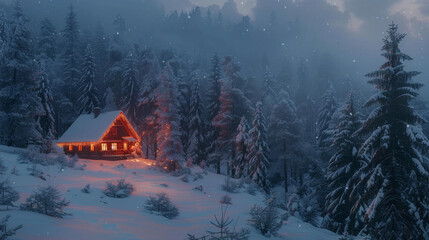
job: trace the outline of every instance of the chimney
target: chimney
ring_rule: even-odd
[[[94,117],[95,118],[96,118],[100,115],[101,111],[101,108],[100,107],[96,107],[93,109]]]

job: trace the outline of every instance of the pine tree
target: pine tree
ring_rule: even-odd
[[[247,151],[249,144],[250,139],[249,130],[249,126],[245,117],[243,116],[241,119],[239,126],[237,128],[237,133],[235,139],[235,158],[233,164],[233,171],[234,171],[232,175],[236,178],[241,178],[247,176],[248,172],[249,164],[249,160],[247,155]]]
[[[189,138],[187,152],[187,158],[192,159],[192,163],[199,164],[206,159],[206,155],[205,148],[206,141],[205,130],[207,129],[206,125],[206,121],[204,117],[204,108],[201,101],[199,85],[199,79],[193,79],[193,86],[189,116],[190,119],[189,124]]]
[[[30,46],[30,32],[26,26],[28,21],[22,10],[20,1],[17,1],[14,7],[10,27],[11,32],[5,49],[4,56],[1,60],[1,72],[2,78],[0,84],[0,111],[2,116],[0,120],[0,134],[2,137],[2,142],[10,146],[24,147],[30,144],[40,144],[41,135],[40,134],[40,126],[36,119],[43,112],[36,92],[37,86],[36,82],[31,75],[33,69],[32,60],[33,58]]]
[[[180,117],[178,108],[179,108],[177,100],[179,93],[177,87],[177,82],[171,67],[168,62],[159,78],[159,85],[156,91],[157,103],[157,107],[156,114],[158,118],[159,126],[159,130],[157,134],[158,152],[156,161],[163,162],[171,161],[169,162],[179,163],[184,162],[184,156],[182,144],[180,137],[181,132],[180,129]]]
[[[106,92],[108,84],[105,80],[105,74],[109,66],[108,55],[109,44],[109,40],[107,37],[101,24],[98,24],[96,27],[92,47],[93,45],[94,51],[94,60],[96,67],[95,77],[95,81],[97,88],[100,92],[100,96],[106,96]],[[103,99],[103,103],[106,101]]]
[[[73,6],[69,6],[69,12],[66,18],[65,28],[63,32],[65,43],[62,55],[63,73],[64,94],[74,105],[78,103],[77,102],[78,94],[74,90],[78,83],[80,78],[80,62],[81,59],[80,54],[80,47],[79,32],[78,25],[75,12]]]
[[[10,180],[6,179],[7,180],[0,181],[0,204],[1,206],[5,206],[8,208],[7,209],[14,206],[14,202],[15,202],[19,199],[19,195],[17,191],[11,186],[11,184]]]
[[[316,143],[322,152],[322,158],[325,158],[330,149],[329,149],[331,145],[332,141],[332,133],[334,125],[334,115],[337,109],[337,102],[335,96],[335,90],[331,82],[330,85],[323,96],[323,102],[318,114],[316,130]]]
[[[231,83],[228,78],[221,81],[221,93],[219,98],[220,104],[218,113],[213,120],[212,124],[218,134],[214,144],[216,151],[212,154],[210,162],[215,164],[217,173],[220,174],[221,172],[221,166],[222,160],[226,161],[229,165],[231,162],[231,151],[232,153],[231,144],[231,136],[233,131],[232,122],[233,118],[232,113],[233,108],[232,91]]]
[[[248,174],[251,179],[267,193],[271,192],[270,191],[270,182],[268,178],[268,171],[270,163],[268,159],[268,156],[270,152],[269,147],[267,141],[267,130],[265,124],[265,118],[262,111],[262,103],[258,102],[256,105],[256,111],[255,109],[254,119],[252,123],[252,128],[249,132],[251,138],[248,151],[249,165],[249,172]]]
[[[40,34],[40,39],[38,45],[38,51],[40,55],[40,59],[48,60],[52,61],[55,60],[56,56],[56,30],[52,23],[49,19],[45,19],[41,21]]]
[[[337,151],[330,160],[327,170],[326,178],[328,186],[328,193],[325,199],[325,211],[329,220],[333,222],[327,226],[330,230],[340,234],[347,232],[356,235],[362,227],[363,212],[358,211],[350,214],[353,204],[350,198],[350,194],[358,180],[354,175],[365,163],[363,157],[359,154],[358,150],[361,144],[361,139],[355,133],[361,126],[361,114],[357,112],[353,93],[351,93],[349,99],[345,105],[341,108],[340,113],[339,122],[333,136],[334,141],[333,145],[336,147]]]
[[[133,124],[138,125],[138,99],[140,91],[140,88],[138,80],[138,74],[136,66],[136,63],[134,55],[130,53],[125,60],[125,64],[124,69],[122,75],[122,94],[120,104],[121,108],[125,114],[128,118]]]
[[[269,99],[273,100],[277,97],[276,90],[274,75],[268,66],[266,66],[264,76],[264,86],[262,95],[262,99],[271,98]]]
[[[418,76],[419,72],[404,70],[403,61],[412,60],[412,58],[400,51],[399,44],[406,35],[399,33],[397,25],[392,23],[389,27],[387,34],[383,41],[382,54],[387,60],[380,69],[366,75],[372,80],[367,81],[378,89],[378,93],[372,97],[366,102],[365,106],[376,106],[359,131],[360,134],[370,134],[363,145],[362,150],[371,156],[369,163],[355,174],[362,177],[352,194],[363,193],[355,205],[359,206],[362,202],[370,204],[365,213],[366,226],[364,230],[370,234],[373,238],[382,240],[393,239],[428,239],[428,214],[427,210],[428,198],[428,180],[427,161],[421,154],[429,145],[429,141],[423,133],[420,124],[424,121],[410,105],[410,101],[418,96],[417,90],[423,85],[413,82],[411,78]]]
[[[99,99],[98,90],[95,84],[95,66],[93,54],[91,46],[88,44],[87,48],[86,48],[84,61],[82,67],[82,75],[79,83],[80,91],[82,94],[78,100],[80,101],[81,107],[79,111],[79,115],[82,114],[91,114],[94,110],[94,108],[100,107],[100,103]]]
[[[297,110],[294,103],[290,98],[288,93],[282,89],[278,96],[279,96],[277,102],[274,106],[271,113],[270,118],[269,131],[270,129],[270,147],[275,154],[273,154],[277,156],[282,159],[283,163],[283,172],[285,179],[285,192],[288,193],[288,168],[290,168],[291,163],[289,162],[292,158],[290,154],[294,149],[297,143],[300,139],[300,132],[301,124],[299,119],[297,118],[296,113]]]
[[[206,99],[207,99],[207,117],[208,121],[212,122],[218,113],[220,104],[219,100],[221,89],[220,80],[222,76],[221,73],[219,56],[215,55],[212,59],[212,66],[211,75],[209,76],[209,80]],[[209,124],[208,128],[207,141],[207,154],[213,154],[215,150],[214,142],[216,139],[218,134],[212,124]]]

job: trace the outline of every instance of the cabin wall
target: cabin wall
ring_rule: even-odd
[[[123,140],[121,141],[117,141],[103,142],[105,141],[99,143],[93,144],[95,150],[91,151],[91,144],[87,143],[77,143],[67,144],[63,145],[64,152],[69,155],[73,155],[77,154],[80,158],[97,159],[108,159],[113,156],[117,159],[125,159],[131,156],[131,148],[134,144]],[[112,146],[115,142],[117,145],[117,149],[115,150],[112,149]],[[102,150],[102,144],[106,144],[107,150]],[[126,143],[126,149],[124,148]],[[69,149],[71,144],[71,150]]]

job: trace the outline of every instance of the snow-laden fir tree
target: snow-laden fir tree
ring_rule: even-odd
[[[136,64],[135,57],[132,53],[129,53],[125,60],[125,64],[122,75],[122,85],[121,98],[120,105],[122,110],[128,118],[134,125],[138,125],[138,103],[140,90],[140,86],[138,80],[138,73]]]
[[[206,159],[207,156],[205,151],[206,143],[206,133],[207,125],[204,113],[204,108],[201,101],[199,83],[200,79],[193,77],[193,86],[190,106],[189,119],[189,138],[187,150],[187,158],[191,160],[194,164],[199,164]]]
[[[18,230],[22,228],[22,225],[20,225],[13,227],[9,227],[7,222],[9,221],[10,217],[10,215],[6,215],[4,218],[0,219],[0,239],[5,240],[14,235],[15,235]]]
[[[338,106],[335,96],[335,90],[333,84],[329,82],[329,87],[326,91],[322,98],[322,102],[317,119],[316,132],[316,143],[322,153],[322,158],[326,158],[328,156],[324,156],[329,152],[332,141],[332,136],[334,125],[334,116]]]
[[[277,103],[273,107],[269,120],[269,143],[274,156],[277,156],[283,163],[283,173],[285,181],[285,192],[288,193],[288,168],[290,168],[292,158],[291,153],[295,149],[300,138],[300,133],[301,123],[296,114],[297,109],[294,103],[290,98],[288,92],[281,90],[277,99]]]
[[[10,32],[10,27],[7,20],[7,16],[4,10],[5,9],[0,9],[0,58],[3,58],[3,55],[6,47],[7,41],[8,36]]]
[[[54,61],[56,57],[56,30],[54,26],[50,20],[49,19],[45,19],[41,21],[40,34],[40,39],[38,43],[38,48],[39,58],[48,61],[46,60]]]
[[[206,117],[209,122],[212,122],[218,113],[220,105],[219,99],[221,91],[221,85],[220,80],[222,77],[219,57],[216,55],[212,58],[211,65],[212,63],[211,73],[208,80],[209,80],[208,84],[207,93],[206,100],[207,98],[207,117]],[[211,124],[209,124],[207,132],[207,154],[213,154],[215,150],[215,146],[214,143],[217,137],[217,132],[215,127]]]
[[[36,212],[49,216],[61,218],[69,214],[64,212],[64,208],[68,206],[69,202],[64,199],[61,195],[60,191],[57,188],[50,186],[47,187],[41,187],[34,191],[33,194],[28,197],[25,202],[20,205],[21,210]]]
[[[7,179],[5,180],[0,181],[0,206],[6,206],[7,208],[12,207],[14,206],[14,202],[16,202],[19,198],[19,194],[11,185],[11,184],[10,180]]]
[[[247,154],[248,147],[250,139],[249,130],[249,126],[247,121],[245,117],[243,116],[238,127],[237,126],[237,131],[235,139],[235,158],[233,162],[233,173],[232,175],[236,178],[241,178],[247,176],[248,172],[249,164],[249,160]]]
[[[178,93],[177,83],[171,66],[167,63],[159,77],[159,85],[156,91],[157,110],[155,112],[158,118],[159,130],[157,134],[158,152],[156,161],[165,162],[170,161],[178,163],[184,162],[184,156],[182,144],[180,136],[181,136],[179,108],[177,100],[179,92]]]
[[[361,115],[357,110],[356,102],[352,91],[349,97],[349,99],[340,110],[339,123],[336,128],[333,135],[334,142],[333,143],[337,151],[331,158],[329,162],[326,175],[326,179],[328,186],[328,193],[325,199],[325,208],[327,227],[330,230],[340,234],[347,232],[356,235],[362,227],[363,221],[363,208],[358,209],[358,211],[352,212],[353,201],[350,197],[351,192],[358,180],[354,175],[365,163],[364,159],[358,151],[362,143],[360,137],[354,133],[362,126]]]
[[[365,214],[366,227],[363,231],[369,234],[372,238],[380,240],[403,239],[429,239],[428,230],[428,177],[427,160],[422,154],[429,145],[429,141],[423,133],[420,124],[424,121],[409,103],[418,96],[417,90],[424,85],[411,80],[420,73],[413,71],[405,71],[403,61],[412,60],[412,58],[401,51],[399,45],[406,35],[398,32],[398,26],[393,23],[389,25],[387,34],[383,41],[382,55],[387,60],[380,69],[366,75],[372,79],[367,82],[377,87],[378,92],[366,102],[365,106],[376,106],[357,133],[369,135],[362,147],[363,152],[371,156],[369,163],[356,173],[361,179],[351,194],[359,194],[362,190],[362,196],[357,199],[356,206],[360,206],[362,202],[369,204]]]
[[[276,99],[277,93],[276,95],[277,92],[275,84],[275,77],[273,73],[269,67],[267,66],[266,66],[264,74],[264,82],[262,95],[262,99],[269,102],[270,103]]]
[[[108,55],[109,44],[109,40],[104,31],[103,26],[99,23],[96,27],[93,40],[92,39],[93,44],[92,44],[94,52],[94,61],[96,66],[95,79],[96,86],[100,93],[100,97],[102,96],[106,97],[106,91],[109,85],[105,82],[105,75],[109,66]],[[104,104],[101,105],[105,106],[105,98],[99,100]]]
[[[24,147],[30,144],[41,144],[40,125],[36,119],[41,115],[43,110],[40,103],[40,100],[37,95],[37,83],[32,75],[33,67],[32,61],[33,57],[30,45],[31,41],[30,32],[26,25],[28,21],[22,10],[20,1],[17,1],[13,8],[12,18],[10,24],[10,30],[11,30],[1,63],[0,100],[0,136],[0,140],[5,144],[11,146]]]
[[[50,152],[51,148],[51,142],[56,138],[56,134],[55,112],[54,107],[54,101],[50,86],[49,85],[46,72],[45,73],[45,68],[42,63],[36,76],[37,77],[37,81],[39,85],[38,94],[43,111],[38,117],[38,121],[40,125],[42,131],[42,135],[44,142],[42,152]]]
[[[77,104],[77,99],[79,95],[74,91],[79,81],[81,72],[81,63],[79,31],[78,26],[76,13],[75,12],[73,6],[70,6],[66,19],[65,27],[63,31],[64,43],[64,47],[62,55],[63,72],[63,76],[62,78],[64,86],[64,94],[73,104]]]
[[[231,83],[228,78],[221,79],[221,93],[219,98],[220,104],[218,113],[213,120],[212,123],[217,133],[217,137],[214,143],[216,151],[210,156],[210,162],[215,164],[217,173],[220,174],[222,161],[226,161],[228,165],[231,164],[231,156],[232,148],[231,141],[232,141],[231,137],[234,130],[232,126],[232,122],[233,118],[232,113],[233,108],[232,89]]]
[[[81,105],[79,112],[79,114],[91,114],[95,108],[99,108],[100,104],[99,95],[97,87],[95,83],[95,65],[93,53],[91,46],[88,44],[87,49],[86,47],[84,61],[82,65],[82,73],[81,78],[79,82],[79,90],[81,95],[78,99]]]
[[[267,140],[267,129],[265,125],[265,118],[262,111],[262,103],[258,102],[255,109],[254,118],[252,122],[252,127],[249,132],[250,138],[250,142],[248,148],[248,155],[249,163],[248,176],[259,186],[267,193],[269,193],[271,185],[268,176],[268,171],[270,163],[268,157],[270,151]]]

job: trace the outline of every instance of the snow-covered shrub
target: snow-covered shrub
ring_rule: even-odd
[[[122,163],[118,165],[117,164],[116,168],[121,169],[126,169],[125,165]]]
[[[41,174],[42,176],[42,171],[38,169],[38,168],[36,164],[34,164],[30,167],[26,169],[28,170],[30,175],[32,176],[39,177]]]
[[[224,184],[221,185],[221,189],[229,193],[235,193],[239,192],[240,186],[240,184],[235,182],[231,178],[227,177],[225,180]]]
[[[288,201],[286,207],[289,212],[291,216],[294,216],[297,211],[299,211],[299,196],[295,193],[293,193],[289,196]]]
[[[169,219],[176,218],[179,214],[179,212],[177,208],[171,202],[166,193],[162,192],[155,196],[151,196],[146,202],[144,208],[149,211],[158,213],[163,216]]]
[[[61,168],[66,168],[64,167],[70,168],[74,168],[76,164],[78,161],[78,157],[79,156],[75,155],[72,157],[71,158],[65,155],[61,155],[56,158],[56,162],[60,165]]]
[[[70,204],[61,196],[61,195],[58,189],[49,185],[48,187],[41,187],[34,192],[30,197],[26,199],[26,202],[20,205],[21,210],[36,212],[46,215],[54,217],[61,218],[66,215],[69,215],[62,210]]]
[[[354,240],[354,237],[350,235],[346,232],[337,240]]]
[[[222,204],[226,204],[230,205],[232,204],[232,200],[230,196],[227,194],[223,196],[222,196],[220,200],[221,205]]]
[[[258,191],[258,185],[257,187],[256,183],[252,182],[248,185],[247,189],[247,193],[249,193],[251,195],[256,195],[257,189]]]
[[[11,174],[18,176],[19,175],[19,171],[16,167],[15,165],[11,170]]]
[[[310,194],[305,194],[300,200],[299,213],[301,217],[304,222],[307,222],[315,226],[319,225],[320,212],[318,206],[317,197],[315,194],[309,193]]]
[[[200,179],[203,179],[204,177],[202,172],[197,172],[199,173],[195,173],[193,180],[194,182]]]
[[[185,175],[180,178],[182,182],[188,183],[189,181],[189,175],[187,174]]]
[[[10,181],[7,179],[3,181],[0,181],[0,206],[13,207],[14,205],[13,203],[19,199],[19,195],[17,191],[12,187]]]
[[[84,164],[80,165],[74,168],[77,170],[82,170],[82,171],[86,169],[87,165],[88,164]]]
[[[16,231],[23,227],[21,226],[23,225],[19,225],[15,227],[9,228],[7,225],[7,223],[10,217],[10,215],[6,215],[4,218],[0,219],[0,238],[1,240],[5,240],[12,236],[16,234]]]
[[[89,194],[87,193],[90,193],[91,189],[90,191],[90,184],[87,184],[83,189],[82,187],[81,192],[85,193]]]
[[[204,186],[200,185],[198,186],[193,188],[193,190],[200,191],[200,192],[204,192],[203,187]]]
[[[116,198],[124,198],[128,197],[131,193],[135,191],[135,189],[133,185],[125,180],[126,179],[120,179],[115,182],[117,183],[110,181],[111,182],[106,182],[106,187],[104,190],[104,194],[109,197]]]
[[[270,234],[276,236],[278,231],[282,226],[283,221],[281,220],[281,216],[277,207],[277,198],[273,197],[266,200],[266,204],[264,207],[256,205],[252,207],[251,212],[250,210],[251,219],[249,220],[255,228],[260,231],[262,235]]]
[[[4,166],[3,159],[0,158],[0,175],[4,174],[6,172],[7,168]]]

